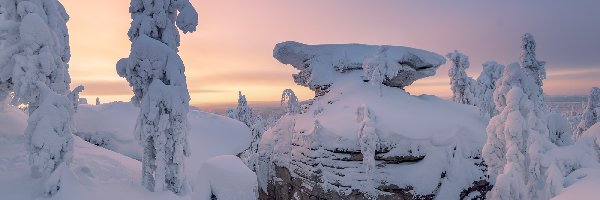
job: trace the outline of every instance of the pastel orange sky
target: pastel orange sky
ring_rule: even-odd
[[[237,90],[242,90],[250,101],[278,101],[281,91],[287,88],[293,89],[301,99],[311,98],[314,94],[307,89],[296,85],[290,76],[297,71],[289,66],[282,65],[272,58],[272,49],[276,43],[292,40],[310,44],[331,43],[361,43],[409,46],[443,54],[455,49],[462,51],[471,57],[470,75],[477,76],[484,61],[495,60],[503,64],[518,61],[520,36],[524,32],[532,32],[538,41],[538,59],[547,61],[548,78],[544,86],[546,93],[553,95],[583,95],[593,86],[600,86],[600,54],[598,50],[600,29],[592,26],[600,16],[600,6],[593,1],[583,1],[578,5],[556,2],[547,2],[542,8],[534,3],[515,1],[494,2],[494,4],[469,1],[463,3],[400,1],[382,0],[378,1],[339,0],[321,1],[317,0],[293,1],[259,0],[254,1],[192,0],[199,14],[198,32],[183,35],[179,54],[185,63],[188,83],[193,105],[237,101]],[[61,0],[71,17],[68,25],[70,34],[72,55],[70,69],[73,85],[83,84],[87,88],[81,95],[91,101],[98,96],[104,102],[117,100],[128,101],[132,93],[125,80],[116,74],[115,63],[121,58],[129,56],[130,42],[126,35],[130,21],[128,0],[105,0],[101,1]],[[450,96],[447,64],[439,69],[436,76],[418,81],[407,90],[415,94],[425,93],[446,97]]]

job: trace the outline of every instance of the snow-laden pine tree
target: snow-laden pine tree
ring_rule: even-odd
[[[289,89],[285,89],[282,94],[280,102],[281,106],[282,106],[285,113],[292,114],[296,114],[300,112],[300,107],[298,99],[293,90]]]
[[[478,87],[478,91],[477,98],[478,96],[479,107],[482,112],[490,118],[498,114],[493,98],[493,93],[496,88],[496,81],[501,77],[504,66],[493,61],[488,61],[483,64],[483,70],[480,74],[477,79]]]
[[[583,132],[584,132],[600,120],[600,88],[596,87],[593,87],[588,96],[588,101],[586,106],[582,114],[581,113],[580,121],[577,126],[573,134],[574,137],[579,138]]]
[[[239,90],[238,95],[238,103],[236,108],[234,109],[230,109],[226,114],[229,118],[235,119],[242,122],[248,126],[248,127],[252,127],[254,123],[256,117],[253,111],[249,106],[246,97]]]
[[[97,105],[97,106],[101,104],[100,101],[99,97],[97,97],[95,101],[95,105]]]
[[[142,183],[148,190],[155,191],[169,190],[177,194],[185,193],[188,187],[185,175],[185,157],[190,155],[187,137],[189,128],[187,118],[190,98],[184,73],[185,69],[183,62],[177,53],[180,39],[179,30],[185,33],[195,31],[198,21],[196,12],[189,0],[180,0],[176,1],[166,0],[132,0],[129,9],[132,18],[132,22],[128,34],[130,41],[132,41],[131,52],[128,58],[121,59],[117,64],[117,71],[120,76],[126,78],[135,93],[131,102],[140,107],[140,112],[136,126],[135,131],[144,149],[144,153],[142,161]]]
[[[519,64],[513,63],[505,68],[503,75],[498,83],[498,87],[494,93],[495,104],[501,112],[491,119],[487,128],[488,138],[482,152],[484,160],[488,166],[488,172],[495,185],[488,197],[495,199],[549,199],[541,191],[544,182],[543,171],[541,160],[544,153],[555,145],[548,139],[548,130],[544,120],[545,113],[537,107],[526,92],[525,87],[531,86],[535,81],[524,74]]]
[[[450,79],[451,89],[453,93],[453,101],[458,103],[477,106],[479,105],[477,90],[477,82],[467,75],[466,71],[470,65],[469,60],[467,56],[455,50],[452,52],[447,54],[446,57],[450,59],[452,63],[451,67],[448,73]]]
[[[251,170],[255,171],[257,167],[257,158],[258,146],[262,133],[267,129],[265,122],[266,122],[262,117],[255,115],[253,111],[249,106],[246,97],[240,91],[238,94],[238,102],[237,107],[233,109],[229,109],[226,114],[229,118],[235,119],[245,124],[251,129],[252,139],[249,147],[240,154],[239,156],[242,160]]]
[[[526,69],[526,74],[534,79],[536,84],[542,86],[543,84],[543,80],[546,79],[545,62],[537,60],[536,55],[536,43],[532,34],[526,32],[522,37],[521,47],[522,49],[520,57],[520,63],[523,68]]]
[[[61,188],[61,178],[63,171],[70,163],[72,152],[72,125],[71,118],[77,106],[78,93],[84,88],[79,86],[73,92],[69,92],[70,78],[68,71],[68,63],[70,59],[69,37],[66,23],[69,17],[61,3],[56,0],[5,0],[0,2],[0,6],[3,10],[0,28],[2,51],[0,55],[0,99],[4,100],[7,96],[11,96],[13,105],[26,104],[29,115],[26,131],[27,145],[33,177],[42,177],[44,186],[44,194],[53,195]]]

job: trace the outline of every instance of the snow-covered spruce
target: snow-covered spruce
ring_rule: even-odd
[[[385,68],[385,72],[378,76],[386,86],[402,88],[411,84],[415,81],[422,78],[434,75],[438,67],[446,61],[437,55],[432,55],[425,51],[408,47],[365,45],[359,44],[327,45],[308,45],[296,42],[289,41],[277,44],[273,52],[274,57],[284,64],[290,64],[301,72],[293,75],[294,81],[299,85],[307,87],[315,92],[316,96],[321,96],[325,94],[335,81],[339,77],[348,72],[358,70],[363,71],[363,65],[377,67],[379,72]],[[366,73],[358,74],[351,73],[355,76],[370,79],[375,78],[372,73]],[[364,75],[371,76],[366,78]]]
[[[173,1],[165,0],[144,1],[140,0],[132,0],[130,6],[132,21],[128,34],[132,44],[130,57],[121,59],[117,64],[117,71],[120,76],[126,78],[134,92],[132,103],[141,107],[135,131],[144,148],[142,184],[149,190],[154,191],[169,190],[180,195],[186,192],[187,184],[185,173],[185,157],[190,155],[187,138],[189,128],[187,118],[190,98],[184,73],[185,67],[181,59],[177,54],[180,38],[178,29],[185,33],[195,31],[197,24],[197,14],[194,8],[188,0]]]
[[[2,52],[0,56],[0,99],[4,99],[9,93],[14,92],[13,104],[28,104],[31,112],[41,103],[35,99],[39,92],[32,89],[37,81],[42,82],[59,94],[67,94],[69,90],[70,78],[68,71],[68,62],[70,58],[70,51],[68,33],[66,22],[69,18],[61,3],[55,0],[44,1],[34,0],[28,1],[6,0],[0,2],[0,6],[4,10],[1,29],[3,33],[2,42]]]
[[[26,130],[27,140],[27,148],[33,176],[42,178],[44,183],[43,192],[47,195],[54,195],[60,190],[63,171],[69,165],[72,153],[72,125],[71,118],[78,105],[79,93],[84,87],[79,87],[69,92],[70,78],[68,71],[68,64],[70,57],[69,37],[66,23],[69,17],[61,3],[55,0],[42,1],[38,0],[6,0],[0,2],[0,6],[3,10],[0,29],[3,34],[1,39],[2,49],[0,56],[0,99],[5,100],[9,95],[13,105],[25,104],[29,113],[28,125]]]
[[[548,119],[553,119],[547,111],[534,103],[533,98],[538,98],[536,94],[530,94],[526,92],[538,92],[540,86],[536,84],[536,78],[526,75],[526,69],[521,68],[516,62],[506,67],[501,78],[498,82],[498,87],[494,94],[495,103],[501,112],[491,119],[487,128],[488,136],[487,141],[483,149],[483,157],[486,162],[491,180],[495,181],[495,185],[488,197],[494,199],[548,199],[559,193],[564,188],[563,181],[568,175],[577,169],[597,165],[597,161],[592,157],[580,156],[594,154],[592,148],[587,143],[577,143],[573,145],[569,140],[565,140],[552,134],[552,130],[548,124]],[[579,156],[565,156],[575,153]],[[564,126],[568,126],[565,121]],[[534,88],[525,89],[533,86]]]
[[[381,91],[370,82],[364,82],[363,65],[367,59],[373,59],[380,47],[360,44],[344,45],[302,45],[293,41],[277,45],[274,56],[283,63],[290,63],[304,74],[309,73],[311,78],[298,84],[308,86],[329,85],[327,92],[317,97],[300,113],[284,116],[271,128],[263,134],[259,148],[259,168],[257,172],[262,196],[277,199],[309,199],[315,196],[326,199],[366,199],[373,198],[394,199],[461,198],[480,195],[489,190],[479,152],[485,140],[485,122],[477,110],[472,107],[442,100],[432,96],[412,96],[397,86],[389,88],[384,81]],[[444,57],[426,51],[403,47],[387,46],[386,57],[391,64],[401,61],[407,66],[429,66],[432,74],[444,61]],[[415,74],[401,81],[400,75],[393,78],[398,83],[412,82],[420,70],[413,70]],[[410,70],[400,70],[398,74],[411,74]]]
[[[523,68],[526,69],[526,74],[534,79],[536,84],[542,86],[543,84],[543,80],[546,79],[545,62],[537,60],[536,55],[536,43],[532,34],[526,32],[522,37],[521,48],[520,63]]]
[[[28,125],[25,131],[28,143],[29,159],[32,171],[34,177],[45,177],[44,183],[46,195],[54,195],[61,187],[61,175],[65,169],[70,163],[72,158],[73,142],[72,134],[73,130],[71,120],[75,111],[74,102],[64,95],[58,95],[43,83],[39,82],[32,87],[37,87],[39,101],[38,108],[31,112],[28,119]],[[81,91],[77,89],[76,93]]]
[[[483,64],[483,70],[476,81],[465,73],[470,64],[467,56],[455,50],[446,56],[451,60],[452,65],[448,73],[450,79],[450,83],[453,94],[453,101],[459,103],[470,105],[478,107],[483,115],[487,117],[494,117],[498,112],[493,102],[492,96],[496,86],[495,85],[496,81],[500,76],[502,72],[503,66],[492,61],[489,61]]]
[[[448,73],[450,80],[451,89],[453,93],[452,101],[463,104],[478,106],[479,102],[478,86],[476,81],[467,75],[466,71],[470,65],[468,56],[465,55],[455,50],[454,52],[448,53],[446,57],[451,60],[452,65]]]
[[[300,112],[300,108],[299,101],[293,90],[289,89],[285,89],[282,93],[280,104],[285,112],[285,113],[292,114],[296,114]]]
[[[499,113],[494,103],[493,97],[493,93],[496,88],[496,84],[497,80],[501,77],[504,66],[493,61],[488,61],[483,64],[483,70],[480,74],[477,79],[478,87],[479,109],[486,115],[491,118]]]
[[[262,133],[266,130],[267,126],[266,121],[260,116],[255,114],[248,104],[246,97],[240,91],[238,97],[238,103],[236,108],[230,109],[227,110],[226,115],[230,118],[235,119],[245,124],[250,128],[252,135],[252,140],[250,146],[239,155],[242,161],[253,171],[255,171],[257,167],[257,158],[258,144],[260,140]]]
[[[600,121],[600,88],[596,87],[593,87],[588,96],[588,101],[586,106],[583,112],[580,117],[580,121],[574,131],[573,136],[579,138],[581,134],[595,124]]]

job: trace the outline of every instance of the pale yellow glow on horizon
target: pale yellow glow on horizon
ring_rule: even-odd
[[[448,47],[456,46],[455,41],[434,36],[441,29],[450,29],[455,27],[431,15],[424,15],[419,18],[429,24],[423,27],[422,22],[411,20],[401,22],[407,27],[419,27],[419,30],[404,28],[360,17],[350,20],[346,20],[364,8],[359,1],[346,2],[344,9],[337,9],[340,5],[339,1],[319,1],[317,6],[297,1],[274,1],[270,0],[231,2],[200,0],[191,0],[199,12],[199,22],[198,31],[190,34],[182,34],[179,54],[186,65],[186,74],[193,105],[232,102],[237,101],[237,92],[242,91],[250,101],[278,101],[283,90],[287,88],[293,89],[301,100],[312,98],[314,93],[306,88],[295,84],[291,76],[297,70],[277,62],[272,56],[272,48],[279,42],[293,40],[310,44],[327,43],[362,43],[410,46],[425,49],[442,54],[449,51]],[[82,84],[88,88],[81,94],[91,102],[98,96],[102,102],[113,101],[128,101],[133,93],[125,80],[116,74],[115,63],[121,58],[129,56],[130,46],[127,34],[131,19],[128,12],[129,0],[106,0],[92,3],[80,0],[61,0],[71,17],[68,23],[72,56],[70,67],[73,86]],[[417,81],[406,89],[413,94],[430,94],[446,98],[451,94],[447,72],[449,63],[439,69],[436,76]],[[553,81],[555,77],[567,76],[571,73],[580,74],[584,72],[566,70],[553,71],[549,70],[544,90],[551,94],[585,94],[591,84],[600,84],[597,80],[578,80],[576,89],[567,88],[564,80]],[[393,13],[389,11],[371,17],[378,20],[389,20]],[[411,16],[419,15],[419,10],[404,10],[402,15]],[[479,73],[481,65],[473,62],[469,72]],[[485,22],[476,21],[469,26],[484,26]],[[520,41],[515,41],[515,49]],[[315,15],[304,15],[308,12]],[[514,58],[519,59],[515,53]],[[446,37],[457,37],[452,35]]]

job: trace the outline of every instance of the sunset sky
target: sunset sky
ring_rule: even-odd
[[[593,86],[600,86],[600,2],[592,0],[571,1],[459,1],[406,1],[390,0],[370,1],[348,0],[308,0],[298,1],[266,0],[241,1],[219,0],[192,0],[199,14],[198,32],[182,35],[180,54],[186,66],[186,74],[193,105],[230,102],[236,101],[238,89],[245,93],[249,101],[278,101],[283,89],[293,88],[302,100],[311,98],[314,94],[307,89],[296,85],[290,76],[297,70],[277,62],[272,56],[272,48],[279,42],[292,40],[310,44],[333,43],[360,43],[408,46],[427,50],[444,55],[456,48],[470,56],[471,61],[470,76],[477,76],[484,61],[493,60],[506,64],[518,61],[520,37],[525,31],[533,33],[538,44],[538,59],[547,61],[548,78],[544,84],[545,93],[552,95],[584,95]],[[121,58],[129,56],[130,44],[126,34],[131,20],[128,12],[129,0],[86,1],[82,0],[61,0],[71,17],[68,25],[70,34],[72,55],[70,69],[73,85],[83,84],[86,88],[82,96],[91,101],[99,96],[103,102],[118,100],[127,101],[133,95],[124,78],[117,77],[114,64]],[[446,98],[451,94],[447,73],[449,63],[439,69],[436,76],[420,80],[407,89],[414,94],[431,94]]]

